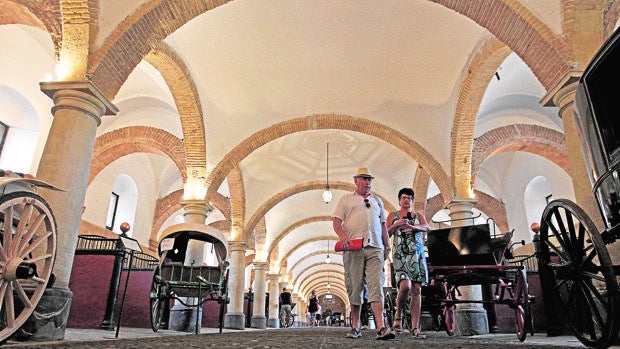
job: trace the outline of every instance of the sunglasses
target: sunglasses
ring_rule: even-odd
[[[371,208],[369,207],[371,206],[368,199],[364,199],[365,204],[367,208]]]

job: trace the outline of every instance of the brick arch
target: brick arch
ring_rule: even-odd
[[[145,56],[145,60],[155,67],[159,72],[168,86],[173,97],[179,114],[182,128],[185,147],[186,164],[190,175],[194,169],[200,173],[206,168],[206,154],[205,133],[203,117],[199,95],[194,82],[188,69],[181,58],[166,45],[162,43],[160,43]]]
[[[564,38],[555,34],[545,23],[541,21],[524,6],[516,1],[495,0],[491,1],[483,0],[460,1],[448,0],[431,0],[469,18],[486,29],[518,55],[528,66],[546,89],[550,90],[570,71],[571,59],[571,51]],[[490,13],[497,14],[489,17]]]
[[[62,30],[61,1],[47,1],[43,2],[25,1],[4,1],[0,7],[0,25],[11,24],[22,24],[42,29],[49,33],[54,44],[56,58],[60,53],[62,38]],[[88,1],[84,0],[85,4]]]
[[[129,75],[143,58],[154,48],[158,46],[161,41],[194,18],[210,10],[227,3],[227,0],[211,1],[194,1],[152,0],[146,2],[132,14],[116,27],[114,31],[108,36],[102,46],[94,51],[89,58],[89,72],[93,81],[107,97],[112,100]]]
[[[449,180],[438,161],[415,141],[409,138],[398,131],[385,125],[365,119],[356,118],[344,115],[322,114],[288,120],[271,126],[255,133],[241,142],[223,157],[208,176],[206,183],[208,189],[207,199],[214,194],[230,171],[254,150],[273,140],[298,132],[322,129],[338,129],[354,131],[373,136],[394,146],[407,154],[421,165],[434,180],[441,192],[447,199],[452,197],[452,192]]]
[[[461,87],[456,109],[454,121],[452,126],[451,151],[452,184],[454,188],[456,197],[463,198],[469,197],[473,194],[471,184],[471,174],[473,138],[479,107],[490,80],[501,64],[511,52],[508,47],[493,37],[486,41],[469,65],[468,72]]]
[[[565,139],[563,134],[557,131],[537,125],[521,124],[516,124],[497,128],[489,131],[476,139],[474,143],[474,149],[472,153],[472,184],[473,184],[481,166],[485,160],[492,156],[503,152],[518,151],[523,151],[532,153],[548,159],[556,164],[561,168],[568,173],[569,163]]]
[[[414,195],[413,209],[417,211],[424,212],[426,207],[426,198],[428,194],[428,186],[430,181],[430,177],[423,168],[419,166],[414,177],[412,189],[414,190],[415,196]]]
[[[231,208],[231,240],[236,241],[245,241],[250,246],[255,244],[250,241],[249,236],[253,233],[246,233],[243,229],[243,225],[246,217],[245,194],[245,189],[241,172],[237,166],[230,171],[227,177],[231,199],[230,198]],[[239,234],[244,235],[246,239],[239,239]]]
[[[172,134],[157,128],[142,126],[134,126],[120,129],[105,133],[96,138],[90,170],[89,184],[104,168],[114,161],[122,157],[133,153],[144,152],[165,155],[175,164],[184,179],[186,178],[186,172],[184,146],[183,141]]]
[[[613,32],[615,28],[616,23],[620,18],[620,2],[616,1],[607,4],[608,8],[605,9],[604,20],[604,37],[606,38],[610,37]]]
[[[306,191],[321,189],[324,189],[326,185],[326,181],[313,181],[296,185],[274,195],[259,207],[254,214],[248,221],[244,230],[244,241],[250,233],[266,213],[278,203],[288,197]],[[340,190],[351,191],[355,190],[355,186],[351,183],[349,183],[334,181],[336,182],[330,182],[330,188],[333,190]],[[384,208],[389,211],[391,210],[395,210],[393,206],[383,197],[374,192],[372,193],[378,196],[384,203]]]

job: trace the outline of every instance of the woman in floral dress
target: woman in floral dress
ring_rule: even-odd
[[[421,287],[428,282],[428,273],[424,248],[424,243],[426,235],[430,228],[424,216],[420,213],[412,211],[414,192],[411,188],[402,188],[398,194],[400,209],[389,214],[387,219],[389,235],[394,237],[392,254],[393,264],[398,291],[396,302],[396,310],[394,322],[394,329],[396,333],[402,333],[402,310],[410,295],[411,327],[411,334],[416,338],[425,338],[424,334],[419,330],[421,307]]]

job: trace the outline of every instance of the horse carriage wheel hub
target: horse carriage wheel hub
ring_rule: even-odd
[[[24,262],[23,258],[11,258],[6,264],[4,276],[4,279],[8,281],[14,281],[18,279],[27,279],[32,277],[35,273],[35,269],[34,264]]]

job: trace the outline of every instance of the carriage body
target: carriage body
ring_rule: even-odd
[[[477,224],[431,230],[427,234],[429,284],[422,288],[423,301],[422,307],[430,312],[435,330],[444,329],[450,336],[456,333],[456,304],[463,303],[504,304],[510,306],[515,312],[516,333],[519,340],[524,341],[528,332],[533,332],[531,309],[532,299],[529,294],[526,271],[522,264],[508,263],[507,259],[512,257],[511,250],[516,243],[512,241],[513,231],[503,234],[492,234],[488,224]],[[484,299],[466,299],[460,296],[459,287],[477,285],[494,288],[494,294]],[[410,320],[406,301],[403,324],[409,324]]]
[[[616,277],[620,271],[620,265],[613,266],[607,246],[620,237],[620,108],[617,102],[615,86],[620,76],[620,30],[616,30],[598,51],[579,79],[576,87],[574,109],[579,135],[594,196],[605,228],[601,232],[586,212],[575,203],[567,199],[552,200],[546,207],[541,217],[539,243],[537,248],[540,277],[545,305],[550,304],[546,313],[547,317],[563,322],[585,346],[605,348],[616,342],[620,326],[620,294]]]
[[[618,93],[614,87],[620,77],[620,30],[616,31],[599,51],[584,72],[577,87],[575,98],[575,112],[582,146],[586,160],[587,170],[600,211],[608,231],[616,231],[620,226],[620,105],[617,101]]]
[[[219,321],[220,332],[222,331],[224,310],[229,301],[227,289],[228,263],[226,259],[228,250],[226,238],[218,230],[199,224],[185,223],[171,227],[163,234],[158,247],[160,262],[154,272],[150,295],[151,317],[151,323],[153,331],[158,331],[160,327],[167,325],[171,302],[178,302],[187,307],[201,308],[204,302],[215,301],[220,304]],[[195,330],[198,331],[198,323]]]

